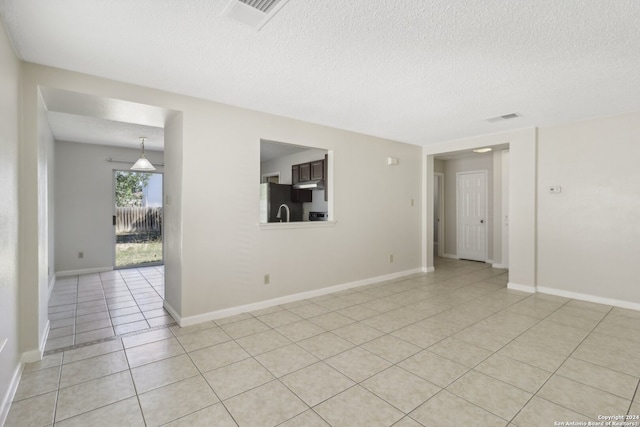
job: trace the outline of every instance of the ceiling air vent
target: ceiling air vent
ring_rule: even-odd
[[[222,14],[223,15],[259,30],[286,4],[288,0],[232,0],[225,9]]]
[[[519,117],[521,116],[517,113],[509,113],[511,114],[507,114],[487,119],[485,120],[492,123],[507,120],[514,119]]]

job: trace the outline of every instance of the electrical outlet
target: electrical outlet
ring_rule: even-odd
[[[270,274],[265,274],[264,277],[264,284],[266,285],[270,284]]]
[[[83,259],[84,258],[84,254],[81,250],[79,253],[78,251],[78,257],[79,259]]]
[[[557,185],[553,186],[550,186],[549,189],[549,193],[555,193],[553,194],[561,193],[562,189],[561,186]]]
[[[394,255],[392,254],[390,254],[389,257],[389,262],[392,263],[393,263],[394,259]]]

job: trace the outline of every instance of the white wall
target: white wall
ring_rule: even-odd
[[[14,53],[7,37],[3,23],[0,19],[0,94],[0,167],[0,193],[2,197],[0,208],[0,309],[1,316],[0,327],[0,347],[6,342],[0,354],[0,425],[3,424],[19,378],[20,366],[20,358],[18,298],[18,229],[19,225],[18,196],[18,166],[19,114],[21,81],[20,77],[21,65]]]
[[[445,227],[444,254],[457,256],[457,173],[475,171],[487,171],[487,209],[488,215],[487,220],[487,256],[488,260],[492,260],[493,248],[493,197],[494,191],[493,184],[494,180],[493,171],[493,159],[492,154],[480,154],[476,156],[464,157],[443,161],[444,168],[445,220]]]
[[[183,113],[181,147],[165,147],[165,193],[171,203],[178,203],[180,208],[167,213],[167,231],[172,228],[177,249],[167,250],[167,301],[174,313],[182,317],[192,317],[227,308],[306,291],[418,269],[421,263],[420,250],[421,160],[419,147],[154,90],[32,64],[25,64],[26,87],[33,88],[39,85],[159,106]],[[259,193],[259,156],[261,139],[281,141],[302,141],[311,146],[333,151],[334,179],[341,184],[333,191],[335,227],[263,230],[258,225]],[[34,110],[25,110],[24,122],[27,127],[37,120]],[[400,164],[391,168],[386,165],[386,157],[399,157]],[[168,185],[171,175],[180,172],[181,182],[176,185]],[[271,285],[263,286],[263,274],[271,274]],[[178,164],[174,164],[169,150],[174,150]],[[394,254],[394,263],[388,261],[390,254]]]
[[[508,235],[509,177],[509,150],[497,150],[493,152],[493,250],[492,259],[494,268],[508,268]]]
[[[53,144],[53,137],[46,119],[46,110],[38,87],[29,87],[22,85],[22,116],[27,110],[38,119],[21,128],[19,151],[19,160],[18,164],[20,189],[18,199],[18,206],[20,214],[19,227],[19,313],[21,361],[26,362],[39,360],[44,350],[49,324],[47,307],[51,269],[49,263],[50,258],[49,201],[49,176],[48,161]]]
[[[54,160],[54,138],[48,123],[45,119],[46,115],[46,108],[42,96],[38,90],[37,97],[38,113],[39,117],[37,130],[38,152],[37,150],[38,209],[37,245],[38,251],[37,279],[39,296],[38,317],[38,351],[34,351],[26,357],[30,361],[39,360],[43,352],[49,326],[48,311],[48,298],[55,279],[55,275],[53,265],[49,263],[55,260],[54,246],[54,231],[52,227],[55,217],[55,209],[53,205],[54,185],[52,181],[54,165],[49,162]],[[22,320],[26,326],[33,317],[33,303],[30,295],[20,301],[25,305]]]
[[[640,253],[640,224],[637,219],[640,212],[640,112],[539,129],[538,206],[538,286],[549,292],[568,292],[635,303],[637,309],[640,302],[639,274],[637,266]],[[560,194],[549,194],[548,186],[559,185],[563,188]]]
[[[221,309],[418,268],[420,264],[419,249],[420,233],[418,204],[411,208],[410,199],[420,200],[420,149],[417,147],[284,118],[203,102],[197,114],[207,118],[189,129],[185,128],[183,188],[183,316],[192,316]],[[304,141],[311,146],[333,151],[334,180],[333,207],[336,226],[328,228],[263,230],[258,226],[259,188],[259,151],[261,138],[279,141]],[[196,183],[208,182],[210,198],[201,198]],[[207,159],[217,155],[228,160],[210,169]],[[388,156],[399,157],[401,163],[396,167],[385,166]],[[263,285],[264,274],[270,274],[271,285]],[[185,110],[185,125],[193,112]],[[394,254],[395,263],[388,263],[389,254]],[[201,215],[209,212],[208,221]]]
[[[445,172],[445,161],[440,159],[434,159],[434,172],[436,173],[440,173],[444,174]]]
[[[502,156],[503,150],[496,150],[491,153],[493,170],[493,180],[492,178],[493,186],[492,192],[493,196],[493,200],[490,219],[492,230],[491,237],[492,249],[490,257],[493,264],[500,264],[502,257],[502,210]]]
[[[112,225],[112,216],[114,212],[114,170],[128,170],[131,164],[106,162],[106,158],[135,161],[141,155],[138,149],[55,141],[55,213],[55,246],[56,258],[55,269],[56,273],[75,272],[79,270],[108,269],[113,268],[114,256],[114,229]],[[145,154],[154,165],[163,162],[163,153],[147,150]],[[80,251],[85,255],[81,260],[77,255]],[[157,165],[157,171],[162,172],[163,168]]]
[[[163,212],[164,242],[165,286],[165,301],[168,307],[182,308],[182,247],[183,243],[182,232],[182,173],[183,113],[176,113],[166,121],[164,132],[165,146],[164,157],[165,161],[164,188],[165,200]]]

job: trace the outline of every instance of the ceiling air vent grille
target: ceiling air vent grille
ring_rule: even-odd
[[[232,0],[225,9],[222,14],[223,15],[259,30],[286,4],[288,0]]]
[[[269,10],[281,0],[239,0],[239,1],[264,13],[269,13]]]
[[[514,119],[519,117],[521,116],[517,113],[509,113],[511,114],[507,114],[487,119],[486,120],[487,122],[491,122],[492,123],[507,120]]]

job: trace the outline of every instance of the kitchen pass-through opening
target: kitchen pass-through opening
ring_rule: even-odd
[[[315,221],[328,221],[330,216],[329,201],[330,181],[329,152],[325,149],[265,140],[261,140],[260,183],[260,207],[259,220],[260,224],[275,223],[299,223]]]

